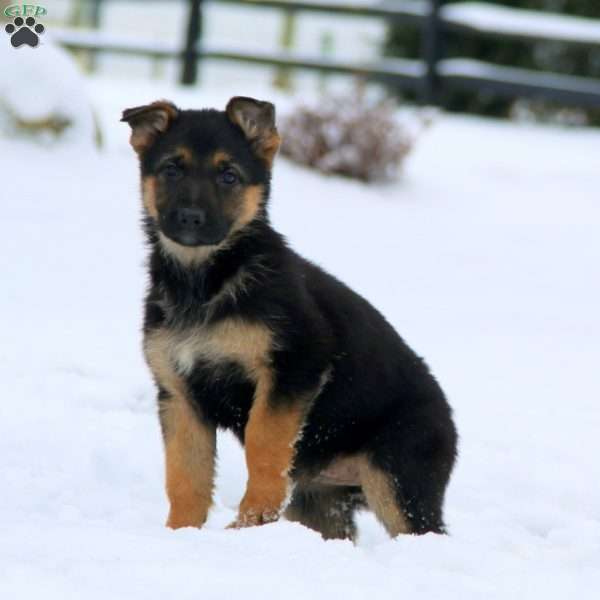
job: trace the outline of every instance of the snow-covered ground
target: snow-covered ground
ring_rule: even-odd
[[[230,93],[257,94],[254,89],[175,91],[157,84],[143,87],[99,80],[88,82],[107,144],[102,154],[87,147],[37,147],[28,142],[0,140],[3,168],[0,255],[2,333],[0,345],[0,599],[145,599],[318,598],[504,599],[596,599],[600,592],[600,386],[597,367],[600,354],[600,211],[598,191],[600,132],[554,129],[440,115],[420,139],[399,183],[378,188],[321,176],[279,159],[275,170],[272,218],[294,247],[341,277],[379,307],[413,347],[426,357],[450,397],[461,436],[460,459],[448,492],[446,513],[451,535],[388,540],[371,515],[360,515],[360,543],[325,541],[302,526],[284,522],[242,531],[224,530],[244,489],[245,473],[242,453],[230,436],[220,436],[217,502],[205,529],[170,531],[163,527],[167,507],[163,489],[163,459],[152,385],[140,353],[141,303],[145,280],[136,163],[127,143],[127,127],[118,123],[120,109],[159,97],[171,97],[185,106],[223,105]]]

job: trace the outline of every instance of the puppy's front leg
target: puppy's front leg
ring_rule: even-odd
[[[184,381],[175,371],[169,357],[169,349],[170,339],[167,331],[159,328],[147,334],[144,345],[145,357],[159,387],[159,414],[165,447],[166,489],[170,505],[167,526],[174,529],[182,527],[201,527],[206,520],[212,501],[214,482],[216,443],[216,427],[203,418],[201,414],[191,406],[188,390]]]
[[[245,451],[248,473],[248,480],[245,494],[240,504],[238,517],[230,526],[235,528],[259,525],[276,521],[284,507],[290,485],[289,472],[292,466],[294,455],[294,446],[304,422],[307,410],[306,401],[301,399],[277,403],[273,402],[271,380],[266,376],[258,381],[254,401],[245,431]]]
[[[201,527],[206,520],[212,501],[214,482],[216,438],[215,427],[202,421],[193,411],[184,397],[175,395],[161,402],[161,419],[164,431],[166,459],[166,485],[170,506],[167,526],[174,529],[185,527]]]

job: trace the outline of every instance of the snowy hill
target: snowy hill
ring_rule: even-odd
[[[127,143],[127,128],[117,123],[120,108],[171,95],[184,106],[225,105],[227,90],[180,91],[92,81],[90,91],[103,122],[111,125],[104,153],[72,147],[38,148],[24,142],[0,140],[4,169],[0,262],[3,285],[2,310],[0,437],[0,598],[59,599],[316,598],[506,599],[597,598],[600,588],[600,385],[597,371],[600,352],[600,253],[598,187],[599,132],[518,126],[475,119],[440,116],[420,141],[398,184],[376,187],[322,177],[280,159],[275,169],[272,218],[296,249],[326,267],[370,299],[428,361],[450,397],[461,437],[460,458],[446,501],[450,535],[388,540],[370,515],[360,516],[360,543],[328,542],[299,525],[282,522],[256,529],[225,531],[244,488],[243,454],[229,436],[220,437],[217,503],[204,530],[166,531],[162,449],[152,386],[141,356],[141,301],[145,280],[136,163]],[[372,267],[376,260],[395,267],[391,281]]]

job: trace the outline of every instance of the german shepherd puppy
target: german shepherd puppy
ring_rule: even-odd
[[[244,445],[248,472],[247,486],[233,528],[274,522],[282,515],[318,531],[326,538],[355,538],[354,512],[358,507],[372,510],[391,536],[444,531],[442,509],[445,491],[455,459],[457,436],[445,395],[421,358],[414,354],[377,310],[341,282],[295,253],[270,225],[267,209],[273,160],[280,143],[273,104],[235,96],[224,110],[181,110],[167,100],[125,110],[122,118],[132,129],[130,141],[140,160],[145,228],[150,248],[149,266],[150,284],[145,306],[144,353],[158,388],[159,413],[166,453],[166,487],[170,505],[168,527],[203,526],[212,501],[217,427],[231,430]]]

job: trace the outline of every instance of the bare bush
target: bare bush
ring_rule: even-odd
[[[403,161],[412,149],[413,139],[395,119],[395,105],[389,101],[371,101],[360,91],[348,97],[329,97],[317,106],[299,106],[291,115],[284,119],[280,127],[283,139],[281,153],[296,162],[316,169],[324,173],[337,174],[369,182],[394,179],[398,174]]]

